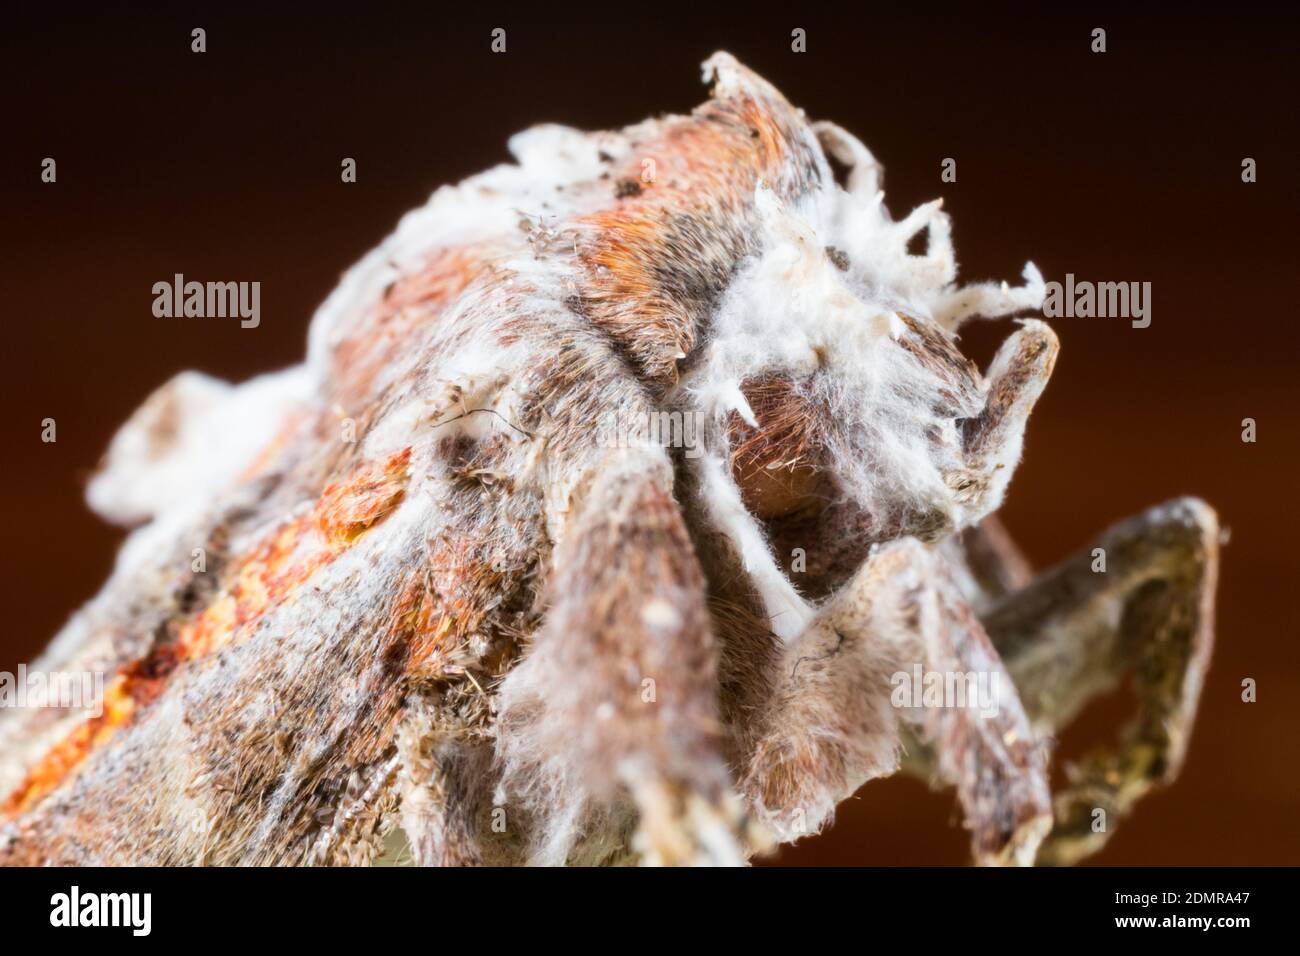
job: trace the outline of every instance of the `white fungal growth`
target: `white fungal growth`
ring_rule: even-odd
[[[803,379],[806,397],[833,410],[832,467],[842,490],[869,511],[883,516],[901,509],[943,515],[959,527],[979,518],[988,508],[972,514],[953,493],[944,477],[964,464],[953,416],[935,413],[947,384],[897,342],[905,327],[900,314],[935,323],[950,332],[971,315],[995,316],[1041,307],[1044,293],[1043,279],[1031,262],[1025,266],[1026,285],[1016,288],[990,283],[958,288],[950,222],[939,199],[918,207],[900,222],[893,221],[883,201],[881,169],[865,146],[833,124],[820,124],[815,128],[834,157],[850,167],[847,191],[831,180],[792,208],[761,183],[754,197],[760,223],[757,253],[744,264],[724,294],[713,318],[704,358],[683,380],[684,404],[699,408],[720,425],[733,411],[752,426],[755,418],[742,393],[742,382],[770,371]],[[699,464],[706,501],[717,527],[731,540],[763,594],[774,629],[785,638],[799,633],[811,613],[779,566],[755,518],[746,511],[719,448]],[[908,253],[910,239],[928,229],[928,242],[923,255]],[[984,394],[971,395],[959,414],[974,415],[984,406]]]

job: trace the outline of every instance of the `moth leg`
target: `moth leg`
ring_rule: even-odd
[[[580,802],[611,809],[629,793],[639,816],[631,846],[647,864],[742,863],[745,857],[736,839],[742,823],[721,749],[715,650],[705,603],[705,581],[679,509],[672,496],[673,469],[665,452],[657,449],[610,453],[575,492],[567,526],[554,552],[547,616],[529,654],[502,685],[501,751],[505,768],[505,790],[534,796],[533,808],[567,815],[542,825],[542,845],[533,853],[535,862],[564,862],[581,832],[599,829],[580,818]]]
[[[306,856],[306,862],[313,865],[367,866],[380,854],[384,838],[391,827],[395,801],[392,794],[392,784],[397,772],[397,759],[392,757],[362,771],[353,771],[329,823],[314,840]]]
[[[1045,759],[996,652],[968,603],[962,598],[941,557],[915,539],[903,539],[878,548],[850,582],[801,637],[786,648],[780,681],[746,780],[746,791],[785,839],[799,835],[787,825],[791,815],[818,827],[837,803],[869,779],[897,768],[901,723],[935,749],[937,774],[957,787],[976,859],[982,863],[1029,863],[1051,823]],[[922,706],[924,701],[893,707],[899,674],[910,678],[917,667],[927,674],[972,675],[992,692],[983,701],[971,700],[964,706]]]
[[[983,620],[1008,666],[1034,723],[1048,733],[1067,724],[1088,700],[1118,685],[1129,674],[1139,703],[1137,715],[1121,732],[1114,746],[1101,747],[1067,770],[1069,785],[1055,798],[1056,826],[1039,852],[1039,863],[1070,864],[1098,850],[1138,799],[1155,785],[1173,780],[1182,765],[1213,640],[1213,619],[1220,529],[1214,511],[1198,499],[1184,498],[1165,503],[1109,529],[1090,547],[1001,601]],[[1105,811],[1105,829],[1094,831],[1097,808]]]
[[[408,838],[413,861],[418,866],[458,867],[482,865],[480,818],[486,792],[477,788],[486,781],[491,762],[490,749],[471,747],[456,741],[426,738],[417,744],[419,754],[404,754],[401,825]]]
[[[958,568],[965,567],[969,574],[968,586],[963,588],[963,592],[976,608],[981,611],[1003,597],[1028,585],[1034,577],[1031,565],[995,515],[990,515],[975,525],[963,530],[957,538],[945,540],[944,549],[953,548],[951,555],[945,549],[945,556],[949,556]]]
[[[416,695],[408,704],[397,739],[400,766],[399,783],[401,796],[400,819],[415,866],[482,866],[480,817],[485,805],[492,758],[490,746],[472,744],[436,726],[433,706]]]

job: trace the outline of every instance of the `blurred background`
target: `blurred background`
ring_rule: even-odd
[[[491,20],[450,22],[434,8],[357,4],[353,10],[152,12],[107,4],[86,15],[23,20],[6,10],[0,36],[0,223],[4,373],[0,378],[0,497],[5,531],[0,563],[6,621],[0,632],[0,671],[31,659],[107,575],[123,532],[101,523],[83,504],[84,483],[117,427],[159,383],[190,367],[235,381],[301,360],[309,317],[346,269],[437,187],[506,160],[506,137],[538,121],[613,128],[662,112],[686,112],[705,98],[698,63],[721,47],[761,73],[813,117],[832,119],[864,140],[886,167],[887,201],[897,217],[936,195],[945,198],[964,279],[1016,279],[1029,258],[1051,279],[1152,282],[1152,326],[1138,331],[1122,319],[1056,318],[1062,358],[1033,419],[1002,518],[1040,568],[1080,548],[1110,523],[1180,493],[1205,497],[1232,531],[1220,578],[1218,643],[1186,769],[1176,785],[1145,800],[1095,864],[1300,864],[1300,622],[1295,487],[1300,466],[1296,300],[1297,21],[1259,6],[1211,19],[1094,8],[1085,15],[1051,15],[1026,7],[918,14],[888,5],[702,19],[653,4],[626,7],[636,20],[577,23],[495,5]],[[775,859],[787,864],[957,864],[968,856],[953,793],[894,778],[869,785],[842,807],[834,828]],[[151,285],[179,271],[188,278],[262,281],[261,325],[153,318]],[[1091,708],[1061,741],[1066,757],[1110,732],[1125,713],[1119,693]],[[968,326],[962,346],[983,365],[1011,327],[1007,322]],[[341,158],[357,158],[358,183],[340,184]],[[492,28],[507,29],[507,54],[488,52]],[[57,185],[39,182],[42,158],[57,159]],[[1107,53],[1089,52],[1093,28],[1107,29]],[[190,53],[192,28],[207,30],[207,53]],[[1244,677],[1258,681],[1258,703],[1240,702]],[[1258,183],[1241,182],[1242,158],[1258,161]],[[939,181],[944,157],[957,159],[957,183]],[[58,443],[39,441],[45,417],[57,419]],[[1241,442],[1242,418],[1257,419],[1258,442]],[[792,29],[806,30],[807,53],[791,52]]]

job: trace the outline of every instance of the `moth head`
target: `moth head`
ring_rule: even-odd
[[[706,410],[723,421],[730,468],[746,508],[760,520],[782,519],[846,500],[866,514],[874,541],[910,534],[929,539],[978,520],[997,507],[1020,454],[1025,422],[1052,368],[1058,348],[1054,334],[1041,322],[1027,321],[1007,339],[985,376],[959,350],[949,318],[963,293],[946,280],[946,224],[935,206],[925,213],[932,248],[923,255],[908,254],[902,230],[891,234],[893,248],[876,232],[865,237],[844,224],[834,207],[787,208],[761,186],[755,201],[761,224],[759,250],[739,272],[720,303],[704,361],[686,383]]]

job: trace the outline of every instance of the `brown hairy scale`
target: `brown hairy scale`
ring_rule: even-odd
[[[757,421],[757,427],[751,428],[734,412],[729,421],[732,470],[746,506],[756,515],[765,519],[778,518],[817,507],[820,483],[817,455],[820,436],[816,434],[817,412],[798,391],[794,383],[782,377],[768,376],[742,385],[742,391]]]

